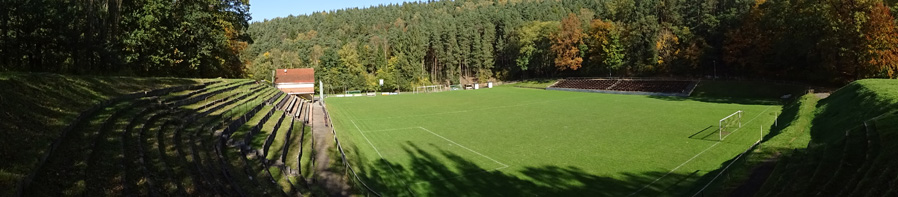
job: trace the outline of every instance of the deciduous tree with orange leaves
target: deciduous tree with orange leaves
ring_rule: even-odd
[[[865,77],[876,77],[884,75],[890,78],[896,78],[896,71],[898,71],[898,32],[895,27],[894,18],[891,14],[889,8],[885,6],[882,2],[877,2],[869,12],[869,19],[864,25],[862,29],[865,33],[865,38],[866,44],[864,45],[867,49],[864,53],[865,64],[864,73]]]
[[[621,43],[620,38],[619,27],[616,27],[614,23],[609,20],[607,21],[603,21],[599,19],[595,19],[591,21],[589,32],[586,39],[589,46],[591,46],[587,55],[590,61],[608,70],[609,75],[623,66],[625,53],[624,48]]]
[[[580,51],[581,46],[585,46],[583,43],[583,32],[581,29],[580,19],[574,13],[570,13],[567,17],[562,20],[560,32],[553,36],[553,43],[550,49],[555,53],[556,57],[554,61],[557,69],[562,70],[570,69],[572,70],[576,70],[580,68],[583,61],[581,52]]]

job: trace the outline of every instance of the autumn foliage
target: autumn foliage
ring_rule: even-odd
[[[624,49],[621,45],[619,31],[612,21],[604,21],[600,19],[594,19],[591,22],[587,37],[587,44],[592,47],[589,48],[588,57],[589,60],[596,63],[600,63],[602,67],[608,69],[609,73],[619,69],[623,66],[624,56]]]
[[[564,70],[568,69],[575,70],[579,69],[582,65],[583,59],[579,48],[583,43],[584,34],[580,27],[581,25],[579,18],[575,14],[571,13],[561,21],[561,31],[553,37],[553,42],[551,49],[556,55],[554,62],[556,67],[560,70]]]
[[[866,60],[867,74],[874,76],[878,74],[884,74],[890,78],[896,78],[896,71],[898,71],[898,32],[893,22],[894,18],[891,14],[889,8],[885,6],[882,2],[878,2],[873,7],[869,15],[869,19],[863,27],[863,31],[868,33],[865,34]]]

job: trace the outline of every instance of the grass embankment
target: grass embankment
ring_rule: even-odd
[[[44,164],[32,166],[7,160],[4,165],[15,164],[32,168],[30,172],[12,174],[7,167],[2,170],[4,192],[0,196],[16,195],[18,180],[27,180],[22,194],[28,196],[55,196],[64,195],[87,196],[103,196],[138,195],[142,196],[211,194],[227,196],[236,195],[275,195],[286,191],[293,192],[290,185],[272,184],[268,168],[263,168],[260,158],[249,159],[242,154],[239,147],[231,145],[242,144],[247,126],[260,125],[263,133],[276,130],[269,124],[273,118],[266,122],[255,118],[268,112],[271,106],[267,104],[261,111],[241,117],[255,106],[267,101],[278,92],[275,88],[255,83],[250,80],[208,79],[204,80],[182,79],[154,79],[102,77],[77,77],[42,74],[3,74],[0,81],[6,88],[0,96],[4,109],[3,130],[19,141],[33,133],[45,135],[46,145],[34,144],[30,146],[19,145],[9,140],[3,142],[4,148],[28,150],[57,144]],[[56,128],[71,130],[63,137],[59,132],[40,131],[54,126],[35,120],[27,123],[15,118],[27,118],[31,116],[43,116],[60,122]],[[216,135],[228,125],[243,126],[242,130],[226,139]],[[25,110],[29,107],[57,110],[57,113]],[[250,124],[228,124],[232,121],[254,119]],[[3,152],[4,159],[12,157],[10,152]],[[79,111],[91,111],[83,117]],[[209,81],[217,82],[203,85],[198,84]],[[287,179],[277,177],[282,184]],[[169,86],[178,86],[170,89],[161,89]],[[31,156],[40,159],[41,154]],[[37,81],[25,83],[26,79]]]
[[[695,191],[708,196],[725,196],[732,192],[751,192],[751,189],[758,190],[757,186],[763,183],[766,174],[773,166],[773,161],[783,154],[790,154],[793,149],[806,147],[810,139],[811,122],[815,116],[814,112],[819,99],[814,94],[807,94],[784,106],[782,112],[779,116],[776,124],[764,130],[770,130],[766,134],[761,143],[737,160],[731,160],[721,164],[721,168],[711,173],[698,182],[708,182],[716,177],[718,178],[709,184],[697,184]],[[761,176],[761,180],[754,180],[753,173],[761,173],[754,176]],[[723,174],[717,175],[727,166],[731,166]],[[705,185],[709,186],[701,192]],[[745,183],[748,181],[756,183]]]
[[[898,143],[898,80],[861,80],[850,84],[833,93],[830,97],[820,100],[809,127],[811,139],[807,147],[793,152],[783,157],[757,194],[765,196],[803,196],[812,195],[835,196],[873,196],[898,195],[898,188],[894,184],[898,179]]]
[[[141,78],[119,77],[87,77],[37,73],[0,73],[0,127],[0,135],[5,136],[0,143],[0,177],[0,196],[11,196],[16,190],[19,180],[35,169],[40,159],[46,152],[68,124],[76,119],[79,113],[103,101],[127,94],[161,88],[199,83],[202,80],[174,78]]]
[[[791,95],[791,97],[797,97],[802,95],[808,87],[796,85],[782,84],[769,82],[749,81],[700,81],[698,85],[688,99],[710,102],[743,103],[770,104],[779,104],[784,100],[780,98],[784,95]]]
[[[526,80],[513,84],[512,86],[516,87],[525,88],[544,89],[558,81],[557,79],[532,79],[530,80]]]

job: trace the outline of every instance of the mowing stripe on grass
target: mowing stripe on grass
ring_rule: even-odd
[[[551,100],[547,100],[532,102],[525,102],[518,104],[514,105],[510,105],[490,107],[473,109],[453,111],[436,113],[415,115],[403,116],[398,116],[377,118],[355,119],[353,120],[381,120],[388,119],[407,118],[431,116],[450,114],[471,112],[474,111],[478,111],[495,109],[515,107],[518,107],[544,103],[553,102],[583,98],[588,96],[581,96],[579,97],[572,97],[568,98]]]
[[[355,120],[351,120],[351,121],[355,127],[356,127],[359,132],[364,138],[372,147],[380,157],[382,159],[384,159],[383,155],[382,155],[373,143],[369,140],[364,133],[358,126],[355,122]]]
[[[387,131],[409,130],[414,129],[420,129],[428,132],[431,134],[449,142],[478,155],[503,166],[497,168],[486,170],[480,171],[482,172],[473,173],[465,175],[450,177],[446,177],[441,179],[419,181],[412,184],[419,184],[429,182],[446,180],[464,177],[471,176],[477,174],[498,170],[504,169],[510,167],[509,165],[505,164],[494,159],[481,153],[467,147],[447,138],[421,126],[416,127],[412,127],[400,128],[388,129],[365,131],[360,131],[360,133],[369,133]]]
[[[358,131],[374,149],[380,157],[382,160],[386,160],[382,155],[371,141],[366,137],[362,131],[355,122],[355,120],[351,120],[351,121]],[[412,196],[416,196],[409,186],[409,185],[407,182],[403,181],[403,182],[406,186],[406,188]],[[391,170],[394,175],[398,174],[395,169],[391,166],[389,166],[390,171]],[[336,140],[336,135],[335,138]]]
[[[682,163],[678,166],[671,170],[667,173],[651,182],[651,183],[647,184],[638,190],[628,195],[628,196],[632,196],[636,194],[649,187],[660,180],[669,175],[686,164],[690,162],[707,151],[718,145],[722,142],[722,140],[715,143],[704,150],[695,155],[691,158]],[[772,107],[768,107],[763,111],[747,122],[744,124],[747,125],[770,109]],[[741,129],[742,127],[735,129],[730,135],[724,136],[723,140],[724,139],[729,136]]]
[[[362,131],[365,133],[372,133],[376,132],[393,131],[404,130],[417,129],[421,127],[406,127],[404,128],[400,128],[388,129],[378,130]]]
[[[433,132],[423,127],[417,127],[439,137],[443,139],[461,147],[476,154],[488,159],[501,165],[503,165],[502,169],[503,168],[505,168],[509,166],[496,160],[492,158],[482,154],[467,147],[457,143],[440,135]]]
[[[490,160],[503,166],[501,167],[500,167],[488,170],[484,170],[480,172],[463,175],[459,176],[442,178],[443,179],[431,180],[419,181],[414,184],[417,184],[425,183],[427,182],[440,181],[458,178],[470,176],[487,172],[499,170],[504,169],[509,167],[509,165],[500,162],[492,158],[482,154],[469,148],[455,142],[435,133],[423,127],[417,127],[445,140],[474,153]],[[396,130],[400,130],[402,129],[398,129]]]

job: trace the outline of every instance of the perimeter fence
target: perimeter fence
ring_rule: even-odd
[[[381,197],[379,196],[383,196],[370,187],[359,177],[357,173],[352,166],[348,161],[344,150],[335,130],[332,124],[331,118],[327,110],[323,101],[320,104],[322,108],[324,114],[324,118],[325,126],[330,127],[334,137],[334,141],[338,150],[340,154],[341,158],[340,158],[344,168],[344,173],[342,177],[346,183],[350,184],[350,186],[358,192],[360,192],[366,196],[372,196],[370,195]]]

